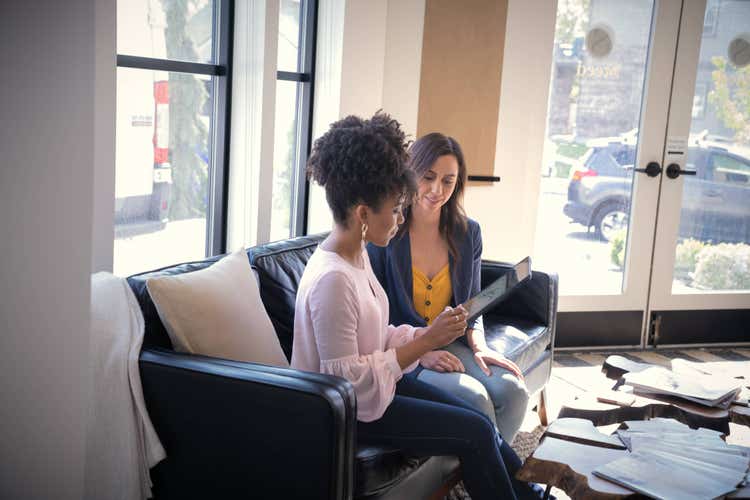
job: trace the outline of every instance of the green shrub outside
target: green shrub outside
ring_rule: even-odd
[[[554,176],[560,178],[568,178],[572,165],[564,162],[556,161],[554,169]]]
[[[750,245],[744,244],[724,244],[705,246],[697,255],[697,261],[693,278],[693,284],[699,288],[709,290],[750,290]]]
[[[675,272],[682,277],[687,277],[689,274],[694,272],[696,267],[699,253],[706,247],[706,243],[692,238],[684,240],[677,245],[675,253]]]
[[[567,178],[573,165],[574,164],[564,160],[567,158],[573,160],[578,159],[584,155],[589,148],[584,144],[572,142],[555,142],[556,146],[556,160],[554,164],[554,172],[551,174],[559,178]]]
[[[625,251],[625,246],[627,234],[627,230],[624,228],[615,233],[615,234],[610,241],[610,258],[612,263],[616,266],[621,269],[624,267]]]
[[[562,142],[557,144],[557,153],[558,155],[576,159],[580,158],[589,148],[584,144],[578,143],[572,143]]]

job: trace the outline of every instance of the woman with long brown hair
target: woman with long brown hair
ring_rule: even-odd
[[[417,200],[404,212],[405,221],[397,235],[386,248],[370,245],[368,249],[374,272],[387,293],[390,301],[390,321],[395,324],[406,323],[421,326],[429,326],[444,307],[460,305],[480,291],[482,240],[480,226],[465,214],[462,204],[463,194],[468,177],[462,149],[455,139],[439,133],[432,133],[419,138],[409,149],[409,165],[418,180]],[[485,339],[481,317],[468,325],[465,337],[461,337],[443,349],[431,351],[420,358],[420,366],[413,375],[420,380],[439,387],[466,400],[474,407],[488,415],[505,439],[512,441],[522,422],[527,408],[528,396],[521,371],[514,363],[489,347]]]

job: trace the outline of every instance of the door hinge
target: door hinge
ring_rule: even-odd
[[[660,336],[660,332],[662,317],[660,314],[654,313],[651,320],[649,330],[649,343],[655,347],[657,347],[659,342]]]

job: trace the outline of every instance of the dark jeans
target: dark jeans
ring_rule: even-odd
[[[395,398],[382,417],[374,422],[358,422],[358,439],[374,444],[391,445],[419,455],[456,455],[461,461],[464,484],[473,500],[506,498],[511,499],[539,498],[539,493],[528,484],[514,479],[515,474],[522,464],[519,458],[506,442],[502,439],[489,419],[462,400],[442,390],[411,377],[403,377],[397,385]]]

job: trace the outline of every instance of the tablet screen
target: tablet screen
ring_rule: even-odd
[[[468,313],[468,321],[475,319],[498,302],[517,285],[531,277],[531,267],[530,258],[527,257],[515,265],[510,271],[506,273],[476,295],[463,304]]]

